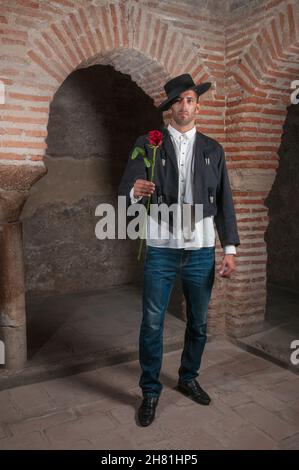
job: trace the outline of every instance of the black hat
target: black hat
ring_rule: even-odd
[[[161,103],[158,107],[159,110],[164,111],[168,110],[171,106],[175,99],[183,92],[189,89],[194,90],[198,96],[206,92],[210,88],[212,84],[209,82],[207,82],[196,85],[195,84],[190,74],[182,74],[172,79],[165,84],[164,89],[168,97],[166,100]]]

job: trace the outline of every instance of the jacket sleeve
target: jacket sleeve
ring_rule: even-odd
[[[147,180],[147,174],[145,165],[143,159],[141,155],[138,155],[133,161],[131,158],[134,148],[138,146],[145,149],[144,142],[144,137],[140,135],[137,139],[130,152],[126,167],[119,186],[118,191],[118,195],[122,196],[126,196],[126,200],[127,208],[131,205],[131,201],[130,192],[134,184],[137,179],[142,179]],[[138,202],[143,203],[144,198],[143,198]]]
[[[228,175],[223,147],[220,145],[221,153],[219,167],[219,176],[216,195],[217,213],[214,219],[222,249],[227,245],[232,245],[239,246],[240,242],[238,234],[236,217],[235,212],[231,188]]]

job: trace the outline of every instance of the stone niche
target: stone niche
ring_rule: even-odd
[[[299,104],[289,106],[287,116],[284,125],[281,145],[279,149],[279,165],[275,181],[267,198],[266,204],[269,209],[269,224],[265,235],[265,239],[267,243],[268,261],[267,266],[267,277],[269,282],[299,293],[299,200],[298,196],[299,176]]]
[[[97,65],[71,73],[56,93],[51,104],[48,127],[47,148],[45,163],[48,171],[46,175],[32,187],[30,196],[25,205],[22,213],[26,293],[44,295],[96,290],[100,288],[132,282],[140,279],[141,263],[137,263],[137,254],[138,242],[127,240],[98,240],[95,235],[95,227],[99,217],[95,217],[95,209],[101,203],[111,203],[117,209],[117,189],[131,149],[137,137],[151,129],[160,128],[163,124],[161,114],[154,106],[152,100],[131,80],[130,76],[117,72],[112,66]]]

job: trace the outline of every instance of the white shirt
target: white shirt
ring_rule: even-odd
[[[192,231],[184,228],[181,223],[174,232],[169,231],[169,227],[166,221],[158,223],[153,218],[148,215],[146,242],[149,246],[173,248],[182,248],[188,250],[215,246],[215,239],[214,216],[205,217],[195,223]],[[181,133],[169,124],[168,128],[176,154],[179,172],[178,191],[178,203],[181,210],[183,203],[188,203],[193,204],[192,184],[194,169],[194,149],[196,134],[196,126],[184,133]],[[228,245],[224,247],[224,254],[236,254],[236,247],[233,245]],[[134,187],[130,192],[131,204],[136,203],[143,197],[134,198]],[[158,231],[160,227],[160,236]]]

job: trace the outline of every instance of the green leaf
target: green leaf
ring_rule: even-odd
[[[135,147],[132,153],[131,158],[132,160],[136,159],[139,154],[144,157],[145,157],[145,150],[143,148],[139,147]]]
[[[146,167],[149,168],[151,167],[151,163],[148,159],[147,157],[143,157],[144,161]]]

